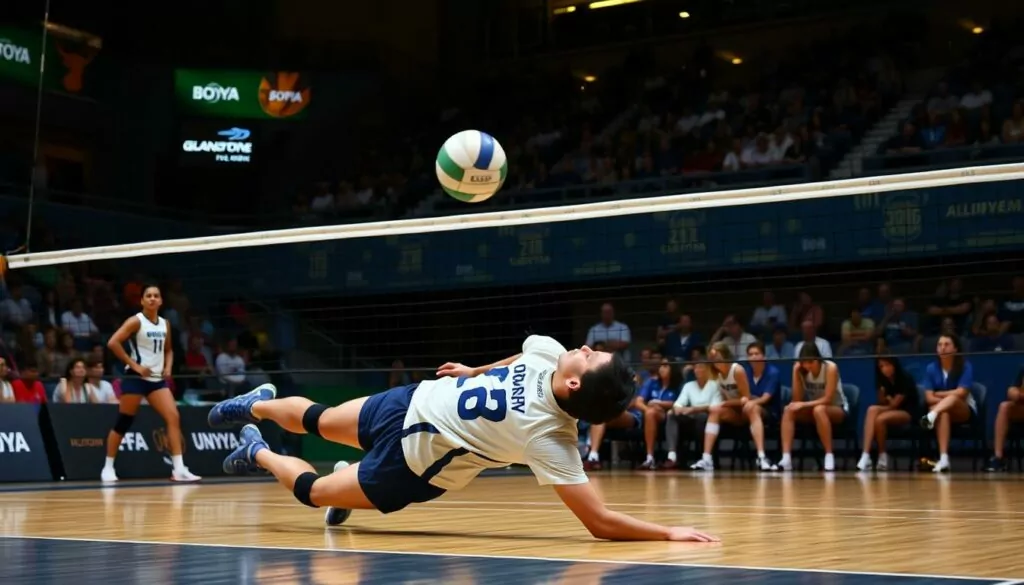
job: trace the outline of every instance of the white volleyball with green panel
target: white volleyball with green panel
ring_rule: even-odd
[[[461,201],[473,203],[485,201],[495,194],[501,187],[507,175],[507,160],[503,148],[490,134],[475,130],[466,130],[451,136],[442,146],[437,156],[436,165],[436,173],[443,190],[451,196]]]

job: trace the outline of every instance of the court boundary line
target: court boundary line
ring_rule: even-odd
[[[156,480],[158,479],[129,480],[109,483],[97,482],[89,484],[75,485],[66,485],[57,481],[46,482],[38,486],[16,485],[7,486],[0,483],[0,495],[20,493],[39,493],[69,491],[87,491],[109,489],[132,489],[136,488],[190,485],[224,485],[276,483],[274,478],[249,477],[249,478],[214,477],[195,482],[173,482],[168,479]]]
[[[816,568],[806,569],[796,568],[697,563],[680,563],[649,561],[632,561],[601,559],[585,559],[554,557],[533,557],[517,555],[466,553],[444,553],[421,551],[396,551],[369,549],[294,547],[263,545],[245,545],[125,539],[95,539],[74,537],[0,535],[0,540],[12,540],[16,539],[113,544],[132,544],[261,550],[393,555],[486,559],[496,559],[558,563],[589,563],[628,566],[659,566],[704,569],[728,569],[750,571],[823,574],[834,575],[869,576],[986,582],[992,585],[1010,585],[1021,583],[1021,579],[998,577],[982,577],[959,575],[948,575],[820,569]]]
[[[562,504],[553,504],[541,510],[530,509],[542,503],[538,502],[523,502],[521,507],[508,507],[509,502],[458,502],[466,504],[480,504],[484,506],[491,504],[499,504],[505,507],[471,507],[459,505],[437,506],[435,501],[409,508],[410,513],[419,510],[440,510],[476,512],[513,513],[549,513],[556,510],[569,511]],[[975,517],[942,517],[857,514],[826,514],[830,508],[813,508],[821,513],[809,517],[820,519],[835,518],[873,520],[899,520],[913,522],[955,521],[960,522],[993,522],[1017,524],[1020,520],[1009,518]],[[720,506],[704,506],[702,510],[688,510],[691,515],[710,516],[752,516],[774,518],[792,516],[784,512],[785,508],[768,507],[761,511],[747,512],[718,511],[713,509]],[[218,499],[208,499],[199,501],[184,501],[177,505],[191,506],[228,504],[259,507],[286,508],[296,508],[295,504],[286,502],[264,502]],[[176,503],[170,499],[145,499],[120,502],[120,505],[169,505]],[[46,502],[69,503],[76,503],[82,501],[74,498],[47,498]],[[624,505],[606,502],[610,509]],[[811,508],[798,508],[805,512]],[[688,511],[679,510],[680,515]],[[882,508],[875,511],[887,511]],[[781,510],[776,513],[769,510]]]

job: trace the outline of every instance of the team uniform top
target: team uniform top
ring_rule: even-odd
[[[578,484],[588,482],[577,447],[577,421],[558,406],[550,383],[560,355],[567,350],[553,338],[533,335],[524,342],[522,356],[510,364],[471,378],[446,378],[421,382],[414,393],[404,421],[402,445],[407,465],[416,475],[427,476],[431,485],[448,490],[461,489],[486,468],[502,468],[512,464],[524,464],[530,467],[540,484]]]
[[[158,316],[156,324],[150,320],[140,311],[136,316],[140,323],[139,329],[128,341],[133,359],[142,366],[150,369],[151,376],[143,379],[152,382],[159,382],[163,380],[162,374],[164,369],[164,351],[167,335],[167,324],[164,318]],[[129,367],[125,365],[125,373],[133,374]]]
[[[730,367],[728,373],[718,381],[718,384],[723,396],[724,400],[734,400],[740,398],[740,394],[738,389],[738,385],[735,380],[736,372],[743,367],[737,363],[733,363]]]
[[[839,376],[838,367],[835,363],[829,360],[823,360],[821,368],[817,376],[812,376],[809,371],[804,371],[804,388],[805,396],[804,400],[809,401],[813,401],[822,398],[826,392],[826,380],[827,368],[832,367],[837,368],[837,382],[835,394],[831,405],[840,407],[847,412],[849,411],[849,405],[845,394],[843,391],[841,377]]]

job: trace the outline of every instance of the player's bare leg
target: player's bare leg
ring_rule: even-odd
[[[273,453],[254,424],[244,426],[240,433],[241,445],[225,459],[223,466],[225,472],[231,474],[245,473],[256,468],[264,469],[273,475],[281,484],[292,492],[300,502],[310,507],[329,507],[327,517],[328,524],[337,525],[347,519],[351,509],[374,509],[375,507],[364,495],[358,479],[358,465],[339,464],[331,475],[320,477],[309,463],[297,458]]]
[[[365,397],[352,400],[335,407],[329,407],[315,403],[303,397],[294,397],[275,399],[277,389],[271,384],[265,384],[250,392],[217,404],[210,412],[208,418],[210,426],[217,427],[238,423],[256,423],[263,420],[273,421],[289,432],[297,434],[315,434],[329,441],[362,449],[358,437],[358,421]]]

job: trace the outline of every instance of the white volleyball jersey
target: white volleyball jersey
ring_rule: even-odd
[[[827,360],[823,360],[821,368],[817,376],[812,376],[809,372],[805,371],[804,376],[804,401],[813,401],[819,399],[825,395],[826,389],[826,377],[828,368],[833,367],[837,369],[837,388],[831,404],[842,407],[846,411],[850,410],[845,393],[842,390],[842,385],[841,376],[839,376],[838,366],[834,362]]]
[[[136,316],[140,323],[140,327],[133,337],[129,338],[129,343],[133,359],[142,366],[150,369],[152,375],[145,380],[158,382],[163,379],[162,374],[164,367],[164,353],[167,340],[167,324],[164,318],[158,316],[156,324],[152,322],[140,311]],[[130,368],[126,367],[124,371],[128,372]]]
[[[738,387],[736,380],[736,371],[743,368],[739,363],[733,363],[730,367],[727,374],[718,380],[718,384],[724,400],[734,400],[740,398]]]
[[[588,482],[577,447],[577,421],[558,406],[550,384],[560,356],[567,350],[553,338],[533,335],[523,343],[522,356],[511,364],[471,378],[446,378],[421,382],[415,391],[405,418],[402,444],[406,461],[411,470],[439,488],[451,490],[462,488],[486,468],[502,468],[512,464],[524,464],[530,467],[540,484],[576,484]]]

